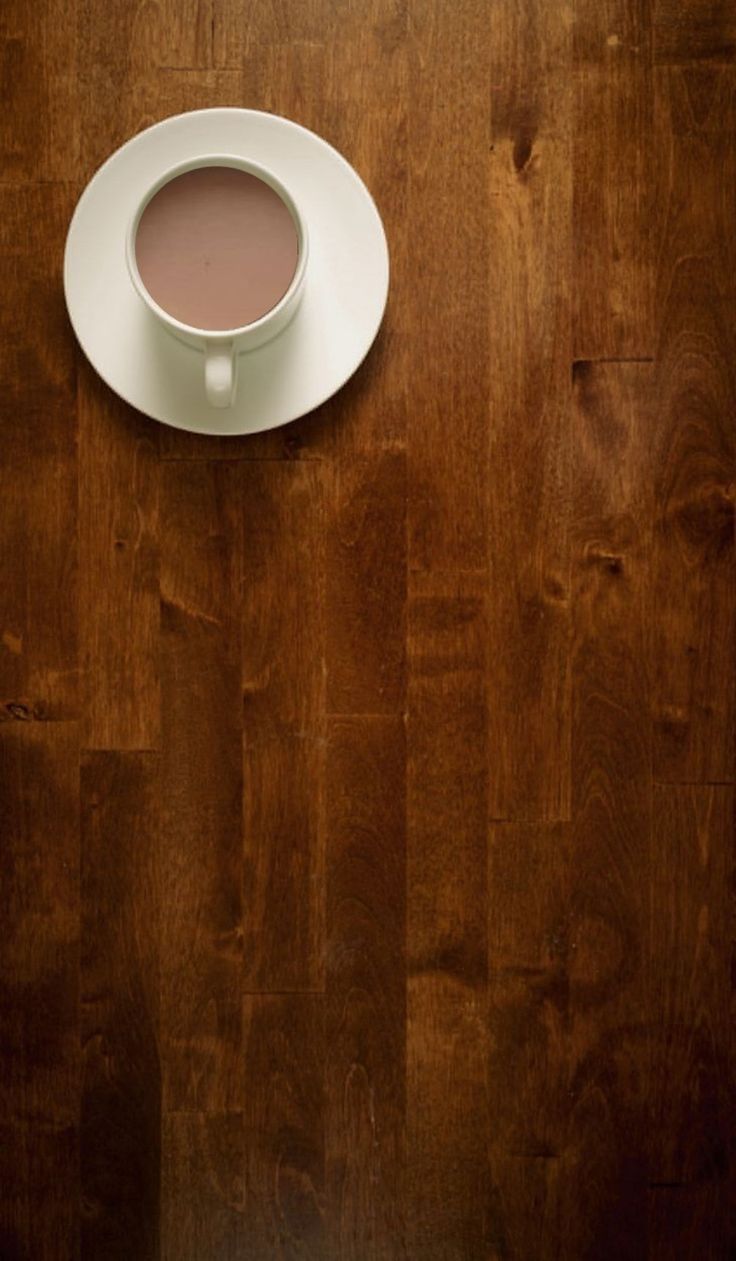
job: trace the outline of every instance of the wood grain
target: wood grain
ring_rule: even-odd
[[[244,1003],[245,1106],[245,1181],[244,1226],[251,1256],[318,1259],[325,1256],[324,1207],[325,1152],[324,1147],[324,998],[320,995],[246,995]]]
[[[414,374],[408,359],[413,324],[409,302],[393,300],[396,294],[410,295],[417,276],[412,263],[412,225],[409,207],[409,139],[412,11],[408,0],[366,0],[358,6],[339,5],[323,0],[322,27],[332,33],[324,53],[324,70],[310,111],[300,99],[297,118],[318,132],[346,156],[367,185],[381,215],[389,245],[391,281],[387,310],[372,350],[346,391],[341,391],[326,406],[334,422],[329,436],[334,447],[348,457],[357,451],[403,450],[406,446],[408,417]],[[278,82],[285,86],[293,82],[290,45],[281,50]]]
[[[569,502],[571,329],[571,33],[562,12],[540,1],[520,7],[508,2],[495,6],[490,19],[492,144],[489,161],[488,275],[493,304],[490,332],[490,464],[487,475],[489,511],[488,546],[493,615],[489,622],[490,658],[495,664],[489,682],[491,768],[489,809],[491,819],[566,820],[570,811],[570,720],[568,654],[570,626]]]
[[[568,1115],[570,1103],[570,1076],[567,1062],[566,1011],[570,993],[568,936],[573,873],[571,827],[564,823],[493,823],[490,828],[488,881],[489,1027],[491,1034],[488,1083],[490,1114],[488,1150],[493,1188],[492,1233],[497,1257],[520,1259],[533,1256],[545,1261],[557,1254],[561,1236],[570,1257],[580,1255],[575,1216],[562,1220],[559,1190],[576,1165],[576,1152],[568,1150]]]
[[[724,1193],[724,1187],[708,1183],[701,1186],[695,1185],[680,1187],[655,1187],[649,1193],[648,1229],[649,1241],[649,1256],[659,1261],[699,1261],[703,1257],[727,1258],[733,1250],[732,1208],[733,1194]]]
[[[664,1260],[704,1256],[727,1257],[733,1249],[733,1206],[736,1193],[733,1168],[733,1131],[730,1122],[734,1106],[732,989],[729,962],[722,948],[732,922],[734,787],[657,785],[654,792],[653,854],[655,875],[650,905],[652,943],[650,1004],[654,1013],[650,1049],[652,1142],[649,1201],[650,1255]]]
[[[407,438],[409,499],[408,542],[410,568],[424,570],[481,569],[486,566],[489,360],[489,239],[487,233],[488,191],[486,157],[490,141],[486,92],[491,67],[487,7],[478,0],[461,0],[452,10],[440,0],[408,0],[411,58],[408,82],[410,179],[408,192],[407,283],[404,298],[407,328],[420,331],[416,356],[408,379],[410,425]]]
[[[720,1217],[721,1246],[726,1252],[728,1224],[724,1205],[735,1188],[728,1175],[734,1135],[729,1120],[734,1107],[733,1050],[733,1002],[729,964],[720,944],[728,937],[732,916],[734,809],[734,787],[656,785],[654,792],[653,877],[650,904],[652,948],[651,961],[651,1003],[655,1018],[652,1034],[651,1079],[652,1138],[651,1181],[661,1186],[696,1187],[703,1193],[711,1183],[714,1196],[725,1201]]]
[[[572,661],[573,883],[562,949],[567,955],[569,1044],[569,1141],[578,1159],[559,1190],[564,1212],[575,1221],[580,1251],[631,1257],[641,1255],[647,1183],[647,1154],[643,1131],[634,1129],[646,1110],[647,1084],[642,1068],[646,965],[649,948],[646,892],[654,870],[650,844],[652,728],[646,655],[652,507],[651,446],[653,373],[649,364],[580,365],[575,375],[574,445],[573,562],[575,606]]]
[[[162,1186],[161,1261],[198,1261],[211,1257],[221,1261],[240,1261],[246,1255],[247,1237],[244,1227],[244,1131],[242,1114],[237,1112],[207,1112],[186,1111],[165,1114],[162,1127]]]
[[[326,1082],[327,1206],[333,1256],[352,1261],[406,1256],[405,1191],[406,995],[405,991],[406,867],[405,729],[402,717],[333,718],[328,725],[326,784],[327,932]]]
[[[161,476],[161,581],[162,603],[161,661],[162,695],[161,815],[161,899],[166,908],[161,941],[161,1049],[164,1109],[221,1112],[239,1108],[242,1097],[241,1005],[243,932],[241,898],[243,865],[242,730],[240,628],[242,547],[237,466],[180,463],[166,465]]]
[[[656,724],[654,777],[671,782],[733,781],[736,745],[734,718],[736,647],[736,538],[734,532],[736,452],[736,393],[733,283],[736,255],[730,225],[736,212],[736,117],[733,72],[658,70],[656,78],[657,136],[663,152],[665,216],[659,257],[658,452],[655,479],[657,503],[652,584],[652,665]]]
[[[134,132],[162,117],[156,110],[155,91],[151,88],[161,67],[203,69],[212,65],[213,0],[159,0],[154,4],[116,0],[102,8],[95,0],[75,0],[77,39],[77,93],[80,124],[79,157],[81,174],[86,178]],[[116,101],[117,109],[106,108],[110,101]],[[141,106],[148,107],[149,113],[141,115]]]
[[[736,58],[736,15],[731,5],[722,3],[718,0],[688,0],[687,5],[674,0],[653,0],[653,17],[656,60],[666,64],[683,64],[707,61],[733,63]]]
[[[338,21],[348,7],[328,0],[307,0],[295,7],[289,0],[259,0],[248,6],[246,21],[241,0],[225,0],[216,8],[214,62],[219,67],[240,68],[267,57],[273,48],[294,46],[297,56],[302,48],[321,50],[334,38]]]
[[[4,300],[0,312],[0,363],[5,384],[0,405],[3,441],[0,465],[0,546],[3,580],[0,586],[0,720],[42,721],[72,718],[78,714],[77,523],[77,428],[73,337],[66,320],[61,289],[61,250],[73,200],[66,185],[0,187],[0,247],[3,253]],[[28,224],[43,225],[29,234]]]
[[[573,359],[653,357],[655,344],[654,293],[656,246],[656,183],[650,175],[657,161],[652,125],[653,103],[651,29],[649,5],[638,0],[608,0],[604,4],[578,0],[572,37],[575,90],[573,141]]]
[[[407,1254],[448,1257],[483,1255],[490,1242],[490,1189],[486,1151],[489,1118],[486,1090],[487,1056],[487,923],[486,837],[488,744],[485,683],[487,628],[485,586],[481,575],[412,574],[408,637],[409,655],[407,738]],[[444,1138],[449,1132],[456,1136],[450,1148]]]
[[[19,724],[3,727],[1,751],[4,830],[3,899],[7,929],[3,941],[3,1078],[7,1091],[3,1099],[2,1118],[9,1122],[49,1125],[76,1121],[75,1093],[78,1086],[79,1058],[75,1029],[78,994],[77,954],[79,943],[79,889],[76,877],[79,859],[77,767],[78,739],[76,724]],[[44,1026],[34,1020],[35,1005],[47,1008],[48,1024]]]
[[[30,1133],[24,1128],[0,1122],[0,1246],[3,1256],[12,1261],[33,1257],[43,1261],[76,1261],[79,1255],[78,1172],[78,1131],[74,1125],[35,1127]]]
[[[323,481],[319,464],[271,462],[241,466],[241,524],[244,550],[242,636],[245,856],[244,883],[244,983],[248,991],[319,991],[324,985],[324,862],[320,812],[323,753],[324,674],[324,588]]]
[[[571,825],[492,825],[490,883],[491,1027],[497,1031],[491,1063],[491,1107],[498,1124],[491,1143],[491,1167],[498,1195],[501,1236],[511,1257],[554,1257],[563,1237],[567,1256],[645,1256],[648,1165],[646,1126],[639,1131],[636,1120],[646,1109],[646,1041],[640,1018],[645,1003],[649,924],[644,893],[654,865],[649,852],[651,728],[645,659],[648,575],[651,551],[653,370],[650,364],[577,364],[572,435],[573,495],[571,533],[574,616],[571,660],[573,815]]]
[[[82,1208],[82,1253],[86,1257],[158,1259],[159,1253],[161,1082],[159,1055],[160,920],[157,817],[158,759],[154,753],[87,753],[81,767],[81,873],[80,1028],[83,1051],[80,1148]]]
[[[326,550],[326,704],[331,714],[373,713],[386,714],[401,712],[404,705],[406,638],[406,534],[407,488],[406,457],[399,451],[373,452],[336,462],[325,512]]]
[[[108,750],[155,749],[160,741],[159,634],[160,630],[157,433],[146,420],[117,398],[99,379],[86,363],[80,366],[78,397],[80,480],[86,491],[80,498],[80,651],[85,709],[84,737],[87,748]]]
[[[22,0],[7,0],[0,12],[0,53],[3,87],[3,108],[0,118],[0,165],[3,183],[22,184],[38,181],[68,180],[70,169],[76,170],[78,160],[80,117],[76,108],[77,92],[77,34],[73,10],[62,0],[41,0],[30,7]]]
[[[78,1013],[79,991],[78,959],[80,928],[78,787],[78,731],[75,723],[28,723],[6,724],[0,731],[0,808],[3,820],[3,860],[0,877],[0,893],[3,909],[3,934],[0,949],[0,1153],[0,1239],[5,1256],[71,1259],[76,1256],[79,1224],[77,1211],[80,1065]]]

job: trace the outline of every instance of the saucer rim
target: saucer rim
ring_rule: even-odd
[[[344,155],[318,133],[292,119],[274,112],[235,106],[212,106],[170,115],[133,134],[113,151],[93,173],[80,194],[69,222],[65,242],[63,262],[63,286],[66,309],[77,343],[93,371],[116,396],[146,418],[175,430],[219,438],[240,438],[267,432],[286,426],[316,411],[340,391],[361,367],[375,342],[384,320],[389,298],[391,267],[389,246],[384,224],[375,200],[361,176]],[[220,429],[189,423],[178,423],[167,417],[154,415],[109,381],[106,375],[92,360],[79,334],[72,312],[69,297],[70,243],[78,215],[83,212],[84,204],[94,184],[104,176],[106,170],[123,152],[142,138],[184,119],[221,116],[225,114],[269,118],[278,125],[303,134],[312,142],[317,141],[332,161],[336,159],[372,207],[376,224],[380,232],[385,262],[385,281],[380,311],[372,334],[360,358],[352,362],[349,371],[306,409],[299,408],[272,422],[245,429]],[[295,322],[290,321],[276,338],[287,337]],[[250,350],[242,350],[239,355],[257,355],[262,346]],[[195,353],[202,353],[190,344],[187,349]]]

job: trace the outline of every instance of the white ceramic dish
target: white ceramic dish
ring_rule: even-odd
[[[235,435],[259,432],[288,423],[327,401],[359,367],[378,332],[387,301],[389,274],[388,246],[378,210],[359,175],[334,148],[310,130],[277,115],[234,108],[215,108],[173,116],[139,133],[113,154],[90,180],[77,205],[68,232],[64,262],[64,288],[70,319],[82,349],[97,372],[118,395],[151,418],[191,432]],[[310,244],[309,272],[299,310],[283,332],[265,345],[239,355],[240,387],[232,408],[212,408],[204,395],[201,352],[176,339],[151,315],[132,284],[126,263],[125,244],[129,221],[144,192],[164,169],[210,152],[230,152],[271,169],[293,193],[308,224]]]

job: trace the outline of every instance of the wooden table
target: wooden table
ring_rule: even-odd
[[[5,0],[0,23],[6,97],[0,118],[3,390],[0,472],[2,844],[0,1254],[6,1261],[310,1259],[441,1261],[728,1261],[734,1251],[727,1218],[733,1084],[729,934],[733,871],[736,360],[736,7],[711,0],[56,0]],[[68,327],[60,284],[63,241],[75,199],[102,159],[138,129],[176,112],[215,104],[271,109],[316,130],[348,156],[373,191],[389,231],[393,271],[388,317],[371,355],[349,386],[316,413],[271,436],[230,440],[191,437],[153,424],[117,400],[88,367]]]

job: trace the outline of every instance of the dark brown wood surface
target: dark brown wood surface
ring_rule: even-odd
[[[735,1256],[733,932],[736,643],[736,6],[716,0],[76,0],[5,0],[0,15],[3,103],[0,113],[0,425],[0,1259],[14,1261],[727,1261]],[[63,237],[78,193],[112,148],[173,112],[221,104],[271,109],[316,130],[350,158],[377,198],[392,249],[392,290],[384,326],[360,372],[322,409],[276,433],[227,441],[177,433],[138,415],[102,385],[74,342],[62,300]]]

